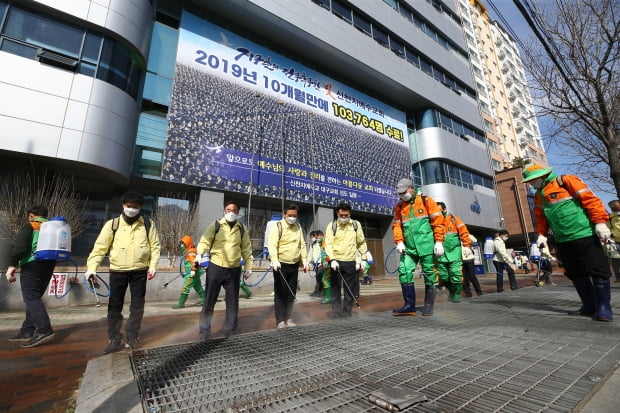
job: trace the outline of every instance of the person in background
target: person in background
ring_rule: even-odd
[[[28,222],[22,225],[17,235],[10,259],[10,265],[6,272],[7,282],[12,283],[16,282],[15,272],[17,268],[21,268],[20,282],[22,297],[26,307],[26,315],[19,332],[9,338],[9,341],[23,341],[22,347],[35,347],[53,339],[54,335],[49,316],[41,298],[45,293],[54,271],[56,261],[48,260],[41,261],[34,258],[34,251],[36,251],[39,232],[42,224],[47,221],[48,211],[47,206],[37,205],[27,209],[27,216]]]
[[[507,271],[511,290],[517,290],[519,287],[516,280],[515,273],[511,265],[512,261],[511,257],[507,253],[505,243],[509,237],[509,232],[506,230],[500,230],[493,241],[493,248],[494,254],[493,259],[493,263],[496,270],[496,279],[497,293],[504,291],[503,271]]]
[[[297,326],[291,317],[297,290],[300,264],[304,269],[308,268],[303,230],[298,222],[298,206],[292,203],[284,212],[282,220],[273,225],[270,231],[268,239],[268,247],[274,279],[274,309],[277,328],[292,327]]]
[[[445,203],[441,202],[436,203],[441,209],[445,231],[443,244],[444,254],[436,258],[436,267],[438,271],[439,278],[448,290],[449,294],[448,300],[456,303],[461,301],[461,293],[463,286],[463,281],[462,272],[463,268],[462,259],[463,250],[470,250],[466,252],[473,255],[470,246],[471,243],[467,227],[460,218],[451,214],[447,211]]]
[[[471,289],[469,284],[472,284],[478,296],[484,295],[480,285],[479,281],[475,272],[475,264],[474,266],[475,257],[474,253],[471,247],[471,245],[477,242],[477,240],[470,232],[469,236],[470,240],[470,248],[468,249],[462,248],[463,272],[463,290],[465,291],[466,297],[472,297]]]
[[[224,203],[224,216],[208,225],[203,234],[197,247],[197,254],[196,259],[203,267],[207,266],[206,275],[206,295],[199,322],[199,341],[207,341],[211,333],[211,322],[215,305],[221,288],[225,289],[226,311],[224,325],[224,331],[225,337],[230,337],[236,331],[238,320],[239,298],[239,291],[242,274],[241,260],[244,259],[245,275],[251,272],[253,259],[250,237],[245,227],[238,220],[240,207],[237,202],[231,200]]]
[[[444,255],[443,243],[445,234],[444,219],[440,208],[432,198],[424,195],[413,187],[413,183],[410,179],[404,178],[399,181],[396,187],[396,191],[400,198],[394,209],[394,218],[392,224],[393,239],[397,250],[401,255],[398,269],[399,279],[405,304],[399,309],[393,311],[392,315],[399,316],[408,315],[413,316],[417,314],[415,304],[414,270],[419,262],[424,276],[425,292],[423,316],[432,316],[437,287],[437,279],[434,258]]]
[[[336,219],[327,226],[325,233],[325,250],[331,267],[330,276],[332,312],[333,318],[350,317],[354,300],[357,300],[355,295],[359,290],[358,274],[363,268],[367,259],[367,246],[363,230],[360,223],[351,217],[352,209],[349,204],[342,202],[335,208]],[[341,290],[344,296],[341,295]]]
[[[596,320],[610,322],[614,320],[610,304],[611,298],[610,278],[611,272],[602,244],[610,238],[611,232],[607,224],[609,217],[602,202],[581,179],[573,175],[558,175],[552,172],[552,167],[545,168],[536,164],[528,164],[523,169],[523,182],[529,184],[535,189],[534,202],[534,211],[538,236],[536,243],[541,247],[547,245],[547,235],[549,230],[553,231],[558,257],[562,262],[565,269],[565,275],[572,281],[581,301],[581,307],[574,311],[569,311],[569,315],[593,316]]]
[[[613,271],[615,275],[615,281],[616,283],[620,282],[620,200],[614,200],[607,203],[611,210],[610,217],[608,224],[611,231],[611,242],[607,243],[606,247],[611,261]]]
[[[307,259],[312,271],[314,271],[315,275],[315,286],[314,290],[309,297],[318,298],[322,297],[323,293],[323,286],[321,278],[322,274],[321,255],[321,247],[318,243],[318,239],[317,234],[318,231],[315,230],[310,232],[309,236],[310,238],[310,243],[307,254]]]
[[[144,310],[147,280],[154,279],[160,255],[160,242],[157,230],[151,221],[140,214],[145,201],[144,196],[136,192],[131,191],[121,195],[122,213],[119,217],[106,221],[87,260],[85,276],[86,279],[94,278],[98,268],[105,256],[109,254],[110,268],[110,293],[107,316],[108,326],[108,344],[104,350],[104,354],[115,352],[121,349],[123,336],[120,332],[123,320],[122,313],[126,291],[129,286],[131,298],[130,312],[126,327],[125,346],[133,350],[139,347],[139,336]]]
[[[178,302],[170,307],[173,309],[177,309],[184,308],[189,294],[192,289],[194,289],[201,299],[195,306],[204,306],[205,292],[202,286],[201,277],[203,270],[195,261],[197,253],[196,247],[194,246],[192,236],[186,235],[181,238],[180,243],[181,252],[183,255],[182,263],[183,267],[184,281],[180,294]]]

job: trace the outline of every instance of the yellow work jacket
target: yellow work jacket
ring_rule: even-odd
[[[329,223],[325,231],[325,251],[330,260],[334,260],[347,262],[354,261],[366,260],[367,246],[362,228],[360,223],[356,221],[357,230],[355,230],[352,219],[344,225],[337,219],[336,232],[334,235],[332,222]]]
[[[151,221],[148,237],[142,215],[130,225],[121,216],[118,220],[118,228],[114,234],[112,227],[113,220],[108,220],[104,225],[87,260],[87,269],[95,272],[109,250],[110,270],[118,272],[140,270],[150,268],[156,269],[159,260],[161,248],[157,230]]]
[[[210,253],[210,262],[224,268],[233,268],[240,267],[242,257],[244,261],[244,267],[246,271],[252,271],[252,249],[249,235],[246,228],[243,232],[243,237],[241,237],[241,225],[238,221],[231,227],[224,217],[219,220],[220,226],[216,234],[215,227],[215,222],[211,223],[204,232],[197,247],[197,251],[201,256],[208,252]]]
[[[304,266],[307,264],[307,255],[303,232],[300,225],[296,223],[292,225],[288,224],[284,218],[271,227],[268,238],[268,248],[271,259],[282,263],[295,264],[301,261]]]

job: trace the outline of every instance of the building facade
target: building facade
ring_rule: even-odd
[[[178,199],[180,205],[198,204],[199,222],[193,235],[198,235],[207,223],[220,216],[224,199],[236,199],[242,206],[242,214],[259,251],[266,222],[290,202],[300,204],[303,230],[324,229],[333,218],[333,209],[340,200],[351,204],[367,235],[373,256],[383,256],[393,247],[390,228],[392,207],[396,202],[395,183],[408,175],[427,194],[443,202],[481,236],[498,227],[500,220],[485,118],[481,114],[478,89],[461,24],[461,16],[456,1],[420,0],[298,0],[138,0],[0,1],[0,91],[5,98],[0,106],[2,176],[4,180],[25,164],[71,176],[82,194],[92,202],[92,230],[84,235],[85,252],[103,221],[120,212],[118,196],[129,187],[148,195],[150,210],[165,200]]]

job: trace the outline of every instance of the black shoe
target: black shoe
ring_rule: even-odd
[[[467,292],[465,293],[466,297],[472,297],[472,293],[471,292]]]
[[[517,290],[521,287],[516,286],[515,287],[511,287],[511,290]]]
[[[109,340],[109,342],[107,346],[104,350],[104,354],[107,354],[119,351],[123,348],[120,337],[119,339],[115,339]]]
[[[127,338],[125,344],[125,348],[130,348],[128,349],[134,350],[138,349],[142,346],[141,345],[139,338],[134,338],[136,339],[131,338]]]
[[[28,348],[37,346],[46,342],[54,338],[55,335],[54,332],[48,332],[50,333],[34,334],[30,340],[21,346],[21,347]]]
[[[21,331],[16,334],[10,337],[9,338],[8,342],[28,341],[33,338],[34,332],[26,333],[22,333]]]

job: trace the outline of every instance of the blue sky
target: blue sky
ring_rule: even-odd
[[[490,5],[490,1],[494,2],[493,3],[512,30],[523,43],[534,35],[519,11],[514,4],[513,0],[483,0],[487,7],[490,18],[498,21],[503,25],[503,21],[497,15],[494,10]],[[550,165],[554,166],[554,171],[559,174],[579,174],[567,164],[567,160],[563,159],[556,144],[549,147],[544,126],[544,122],[539,121],[539,125],[547,153],[547,155]],[[600,191],[595,192],[603,200],[606,208],[608,202],[617,198],[614,194]],[[551,0],[541,0],[547,2]],[[609,188],[612,192],[614,188]],[[590,185],[591,183],[586,181]]]

